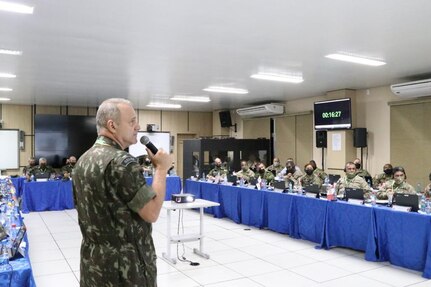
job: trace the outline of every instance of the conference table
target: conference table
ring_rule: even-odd
[[[185,180],[185,192],[194,194],[196,197],[221,203],[219,207],[213,207],[204,211],[219,218],[227,217],[238,223],[261,228],[265,228],[288,235],[294,238],[308,240],[316,243],[316,248],[329,249],[335,247],[342,247],[362,251],[366,260],[371,261],[388,261],[392,264],[422,272],[423,277],[431,279],[431,216],[417,213],[397,211],[385,206],[379,205],[374,206],[353,204],[343,201],[330,201],[307,197],[303,195],[284,193],[272,190],[260,190],[244,187],[211,183],[200,181]]]
[[[22,201],[22,209],[23,213],[28,213],[32,211],[45,211],[56,210],[73,209],[74,205],[73,192],[72,187],[73,181],[64,181],[59,180],[55,181],[36,181],[30,182],[22,181],[22,193],[20,193]],[[167,176],[166,200],[170,200],[172,194],[181,192],[181,179],[177,176]],[[146,181],[148,185],[152,185],[152,177],[146,177]],[[16,184],[15,187],[17,189]]]

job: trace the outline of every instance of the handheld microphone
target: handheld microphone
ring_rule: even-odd
[[[158,150],[150,140],[149,137],[144,135],[140,139],[141,144],[145,145],[154,155],[158,152]]]

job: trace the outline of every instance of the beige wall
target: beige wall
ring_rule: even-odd
[[[76,115],[96,115],[97,108],[91,107],[53,106],[10,105],[4,104],[1,106],[1,113],[4,124],[4,128],[11,129],[19,129],[24,131],[26,135],[25,140],[25,150],[20,152],[20,164],[21,168],[26,165],[28,158],[34,155],[34,141],[33,118],[34,113],[39,114]],[[176,141],[178,134],[186,134],[200,136],[212,136],[213,128],[213,112],[193,112],[171,111],[137,110],[137,114],[141,130],[145,130],[147,124],[158,124],[162,131],[169,131]],[[174,145],[174,153],[172,157],[173,161],[177,161],[176,142]],[[7,170],[8,174],[21,174],[21,170]]]

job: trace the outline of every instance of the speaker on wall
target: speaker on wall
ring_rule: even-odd
[[[231,118],[230,111],[220,111],[219,114],[220,121],[221,127],[230,127],[232,126],[232,122]]]
[[[367,129],[365,128],[355,128],[353,133],[354,137],[353,139],[354,147],[360,148],[363,147],[367,147]]]
[[[327,146],[327,131],[317,130],[316,133],[316,147],[321,148],[326,148]]]

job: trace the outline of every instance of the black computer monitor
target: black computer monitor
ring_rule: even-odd
[[[393,205],[406,206],[411,207],[411,211],[416,212],[418,211],[419,207],[419,198],[417,194],[411,194],[395,193],[393,199]]]
[[[349,199],[353,199],[364,200],[364,191],[363,189],[355,188],[345,188],[345,193],[347,201]]]

